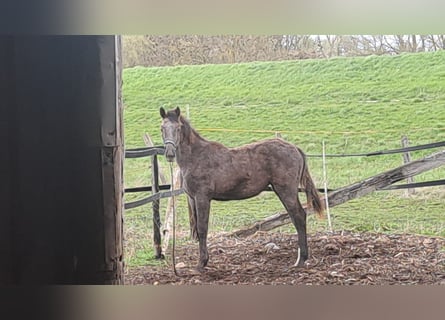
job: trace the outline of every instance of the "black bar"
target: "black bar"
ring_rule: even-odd
[[[137,158],[150,156],[159,155],[163,155],[164,153],[164,147],[162,146],[158,146],[156,147],[146,147],[142,148],[132,149],[125,150],[125,158]]]
[[[124,190],[126,194],[127,193],[146,192],[152,191],[152,186],[140,186],[142,187],[137,187],[127,188]],[[159,188],[161,190],[170,190],[172,186],[168,185],[160,185]]]
[[[270,185],[266,187],[263,191],[274,191],[272,187]],[[321,188],[318,188],[317,191],[321,193],[324,193],[325,190]],[[299,188],[298,187],[298,192],[305,192],[305,189]],[[331,192],[329,191],[334,191],[334,189],[327,189],[326,191]]]
[[[126,209],[130,209],[138,207],[159,199],[166,198],[179,195],[184,193],[183,189],[179,189],[171,191],[164,192],[160,192],[143,199],[142,199],[127,203],[125,203],[124,208]],[[411,188],[418,187],[416,188],[423,187],[445,185],[445,179],[440,180],[408,184],[392,185],[378,190],[391,190]],[[267,187],[264,191],[273,191],[271,187]],[[324,189],[316,189],[320,192],[324,192]],[[335,191],[335,189],[329,189],[326,191]],[[299,192],[303,192],[305,191],[299,188]],[[159,187],[164,187],[163,185]]]
[[[152,186],[143,186],[139,187],[127,188],[123,191],[125,191],[125,193],[131,193],[144,192],[148,192],[153,190]],[[169,190],[171,189],[171,185],[167,184],[169,185],[161,185],[159,186],[159,190]],[[264,191],[273,191],[272,187],[270,186],[269,186],[265,188]],[[317,190],[322,193],[324,192],[324,189],[320,188],[317,189]],[[306,190],[299,188],[299,192],[303,192]],[[327,189],[327,191],[332,191],[335,189]]]
[[[445,146],[445,140],[441,142],[431,143],[427,144],[409,147],[402,148],[376,152],[368,153],[367,156],[371,156],[385,154],[389,154],[402,153],[412,151],[422,150],[440,147]]]
[[[324,156],[326,157],[343,157],[366,156],[372,156],[390,154],[402,153],[412,151],[422,150],[440,147],[445,146],[445,141],[440,141],[442,142],[438,142],[421,145],[415,146],[396,149],[379,151],[367,153],[347,154],[328,154]],[[322,157],[322,155],[314,155],[308,154],[305,156],[310,157]]]
[[[440,180],[430,181],[425,182],[409,183],[407,184],[391,185],[379,190],[392,190],[401,189],[416,188],[434,186],[445,185],[445,179]]]

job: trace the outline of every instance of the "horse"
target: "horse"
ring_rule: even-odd
[[[208,225],[211,200],[225,201],[246,199],[256,196],[270,186],[276,194],[289,214],[290,218],[298,233],[298,258],[296,266],[302,267],[309,256],[308,251],[306,228],[306,213],[299,200],[298,196],[299,186],[304,188],[308,205],[321,216],[324,210],[323,205],[308,169],[305,155],[301,149],[290,143],[278,138],[264,140],[233,148],[229,148],[218,142],[208,140],[203,137],[193,128],[188,120],[182,115],[179,107],[168,111],[161,107],[160,114],[162,119],[161,132],[165,150],[164,154],[168,162],[176,161],[179,167],[182,180],[183,189],[187,196],[189,208],[191,235],[193,239],[199,241],[199,261],[197,267],[198,271],[203,272],[208,263],[209,257],[207,246]]]

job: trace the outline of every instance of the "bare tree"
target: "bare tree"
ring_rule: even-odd
[[[394,54],[399,54],[403,52],[420,52],[440,50],[445,49],[445,35],[324,35],[235,35],[216,36],[194,35],[181,36],[173,35],[149,36],[123,36],[123,59],[124,67],[139,65],[146,66],[164,66],[168,65],[234,63],[256,61],[290,60],[312,58],[330,58],[336,56],[350,56]]]

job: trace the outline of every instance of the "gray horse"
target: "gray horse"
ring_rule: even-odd
[[[179,167],[183,181],[183,188],[188,197],[192,236],[199,241],[199,262],[197,267],[199,271],[203,271],[209,260],[207,241],[209,214],[211,200],[236,200],[249,198],[257,195],[270,185],[286,209],[297,231],[299,249],[298,266],[303,266],[308,257],[308,251],[306,231],[306,213],[298,198],[298,190],[299,186],[303,187],[306,193],[308,204],[321,216],[323,211],[323,206],[308,169],[304,153],[297,147],[281,139],[271,139],[249,144],[235,148],[229,148],[217,142],[207,140],[200,135],[181,114],[179,108],[167,112],[161,107],[160,112],[162,119],[161,131],[165,147],[165,155],[168,162],[173,162],[175,158]]]

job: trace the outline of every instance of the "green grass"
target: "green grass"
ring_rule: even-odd
[[[231,147],[274,136],[277,131],[287,140],[298,145],[308,154],[321,154],[322,140],[326,145],[327,153],[358,153],[399,148],[401,135],[407,135],[413,145],[445,140],[445,52],[393,56],[346,58],[276,62],[263,62],[227,65],[215,65],[125,69],[123,74],[124,128],[126,149],[143,146],[142,134],[149,133],[157,145],[161,144],[159,107],[173,108],[179,105],[185,114],[188,109],[192,125],[206,138],[219,141]],[[332,209],[334,228],[360,231],[401,232],[445,236],[444,187],[420,189],[415,196],[405,197],[403,191],[379,192],[347,203]],[[253,199],[230,202],[212,202],[210,231],[230,231],[282,210],[282,206],[273,194],[267,193]],[[328,188],[337,188],[401,165],[401,154],[365,158],[327,158]],[[126,224],[133,244],[139,247],[128,261],[130,265],[143,264],[151,250],[150,217],[151,205],[125,212]],[[150,184],[149,159],[126,159],[125,164],[125,183],[126,187]],[[320,158],[309,158],[309,166],[317,185],[322,186],[322,163]],[[180,230],[188,230],[186,200],[181,195],[178,210]],[[441,168],[416,176],[416,182],[445,178],[445,170]],[[309,233],[326,229],[326,222],[309,217]],[[412,158],[417,159],[436,150],[412,152]],[[126,201],[145,195],[126,195]],[[162,158],[161,163],[168,177],[168,167]],[[293,232],[292,227],[285,226],[279,230]],[[162,210],[167,202],[162,200]]]

